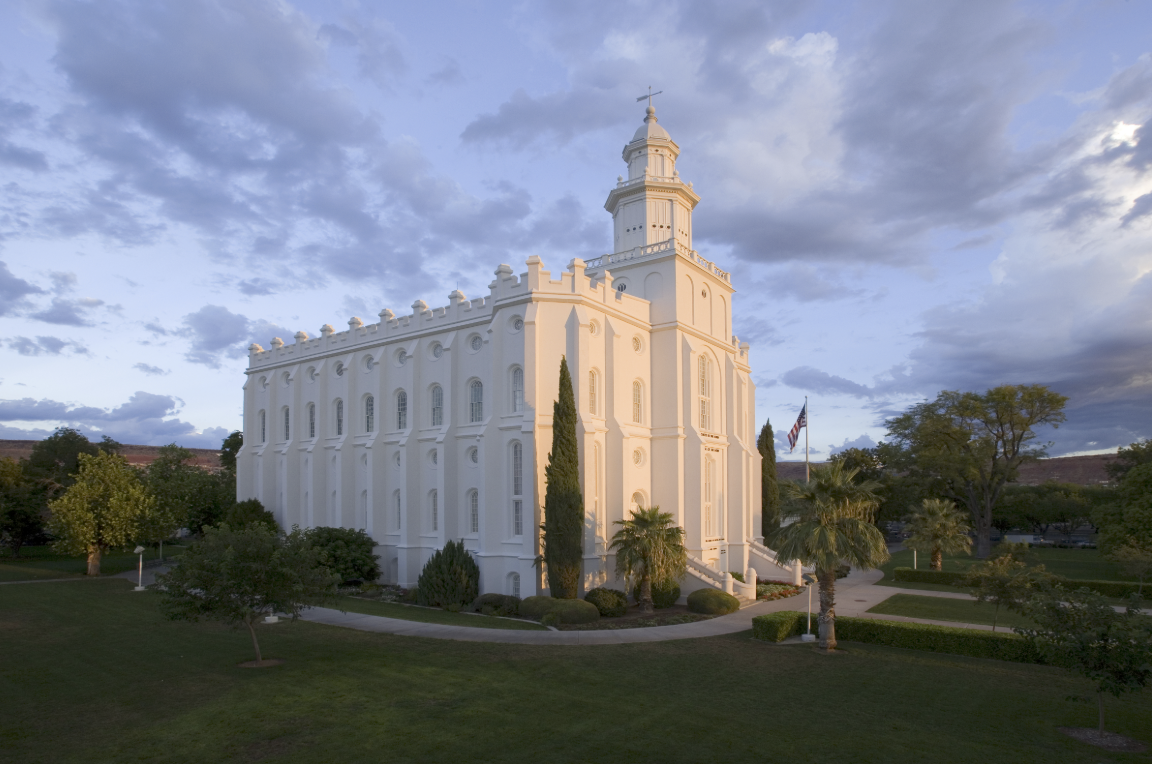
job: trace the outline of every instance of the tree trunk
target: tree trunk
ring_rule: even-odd
[[[1100,737],[1103,737],[1105,731],[1104,726],[1104,708],[1103,693],[1098,690],[1098,733]]]
[[[937,571],[942,571],[942,551],[938,546],[933,548],[931,555],[931,569]]]
[[[101,547],[94,545],[89,548],[87,560],[87,575],[92,576],[99,576],[101,563],[102,551]]]
[[[650,614],[654,613],[654,605],[652,597],[651,580],[650,574],[646,572],[642,576],[640,582],[640,588],[639,609],[642,614]]]
[[[249,617],[245,618],[245,623],[249,630],[256,656],[256,662],[258,663],[262,662],[262,658],[260,648],[254,628],[252,618],[250,615]]]
[[[837,643],[835,633],[835,592],[836,570],[818,571],[820,608],[819,623],[819,647],[830,651],[836,649]]]

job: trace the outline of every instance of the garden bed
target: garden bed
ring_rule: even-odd
[[[676,605],[669,608],[657,609],[653,614],[641,614],[637,605],[631,605],[624,616],[609,618],[603,617],[596,622],[584,624],[559,624],[554,628],[563,631],[598,630],[613,630],[676,625],[709,620],[715,616],[693,613],[684,605]]]

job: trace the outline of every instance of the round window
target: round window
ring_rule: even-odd
[[[397,354],[396,357],[397,364],[402,366],[407,362],[408,356],[406,350],[401,349]]]
[[[399,467],[401,463],[401,456],[399,452],[397,452],[394,456],[394,462],[396,467]]]
[[[521,317],[517,316],[512,319],[511,324],[511,329],[515,332],[519,332],[523,329],[524,325],[524,321]]]
[[[259,383],[261,387],[262,388],[266,389],[268,387],[268,383],[267,378],[262,376],[260,379]]]
[[[435,343],[432,348],[432,354],[434,358],[438,359],[442,357],[444,352],[444,349],[441,343]]]
[[[337,376],[342,376],[344,372],[345,368],[343,363],[338,362],[335,368],[335,372]]]
[[[634,336],[632,343],[633,350],[638,353],[642,351],[643,345],[641,338],[638,336]]]
[[[435,466],[438,464],[438,451],[432,450],[429,455],[429,460],[432,465]]]
[[[471,463],[478,464],[479,459],[478,450],[477,448],[471,448],[468,452],[468,457]]]
[[[376,364],[375,359],[371,356],[367,356],[364,361],[364,365],[365,371],[371,371]]]
[[[482,338],[478,335],[474,335],[470,340],[470,347],[473,352],[477,352],[482,348],[483,342]]]
[[[590,333],[595,336],[600,333],[600,327],[598,323],[594,320],[590,322],[589,327]]]
[[[644,460],[644,454],[642,450],[638,448],[633,451],[633,461],[634,465],[639,466],[643,464]]]
[[[307,377],[310,382],[314,382],[317,376],[317,372],[315,367],[309,367],[307,371]]]

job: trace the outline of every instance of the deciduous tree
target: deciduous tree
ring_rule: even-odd
[[[1014,479],[1021,463],[1042,456],[1044,449],[1033,444],[1038,425],[1058,426],[1065,418],[1063,411],[1067,398],[1041,385],[1004,385],[982,393],[943,391],[934,400],[915,405],[905,413],[886,422],[892,455],[911,476],[934,487],[936,494],[951,498],[970,512],[977,537],[976,552],[980,559],[987,557],[991,549],[991,533],[995,506],[1006,484]]]
[[[996,631],[999,609],[1019,611],[1034,593],[1054,584],[1055,577],[1045,572],[1043,565],[1030,568],[1013,550],[986,560],[971,567],[966,575],[965,582],[976,598],[977,603],[990,602],[994,604],[994,620],[992,631]]]
[[[249,630],[258,665],[263,661],[254,625],[265,616],[281,613],[297,618],[304,607],[326,604],[336,592],[337,576],[321,564],[320,555],[298,531],[286,536],[257,523],[238,529],[222,526],[205,528],[203,538],[191,544],[174,569],[157,577],[156,588],[163,592],[162,607],[170,619],[194,621],[204,619],[221,621],[236,626],[243,625]]]
[[[1152,441],[1142,438],[1126,447],[1119,448],[1115,460],[1107,464],[1105,468],[1110,477],[1117,482],[1122,481],[1129,471],[1138,466],[1152,463]]]
[[[547,483],[544,511],[543,536],[543,554],[551,596],[561,599],[573,599],[578,598],[583,554],[584,508],[579,476],[578,443],[576,430],[577,418],[572,382],[566,359],[561,358],[558,398],[554,404],[552,427],[553,442],[545,472]]]
[[[122,457],[101,451],[95,455],[81,454],[76,482],[49,505],[50,515],[49,529],[55,538],[55,547],[66,554],[86,554],[88,559],[88,575],[99,575],[102,554],[109,548],[120,546],[139,540],[142,525],[155,508],[155,499],[141,482],[136,471]]]
[[[13,557],[19,557],[21,547],[42,534],[48,491],[40,481],[34,482],[26,478],[21,464],[14,459],[4,458],[0,460],[0,542],[9,547]]]
[[[793,522],[779,529],[769,543],[781,560],[797,559],[815,567],[820,592],[819,645],[826,650],[835,649],[835,592],[836,570],[843,563],[862,569],[877,568],[889,558],[884,536],[873,523],[878,500],[875,493],[876,483],[871,481],[855,482],[857,470],[844,468],[840,462],[811,468],[811,480],[807,483],[785,483],[786,489],[790,496],[790,507],[796,512]]]

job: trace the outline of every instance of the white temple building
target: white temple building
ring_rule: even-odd
[[[461,539],[480,565],[481,591],[523,595],[548,594],[546,578],[538,568],[547,458],[562,355],[569,361],[579,415],[580,465],[586,510],[583,587],[621,587],[608,546],[617,522],[638,506],[659,505],[685,529],[691,564],[681,594],[706,586],[754,597],[754,586],[734,580],[729,571],[797,581],[800,571],[777,563],[760,538],[761,458],[756,448],[755,386],[749,375],[749,346],[731,333],[731,276],[692,250],[692,213],[700,198],[675,169],[680,150],[649,107],[643,124],[622,151],[628,171],[610,191],[605,206],[614,219],[613,254],[575,261],[555,275],[534,255],[520,274],[500,264],[486,296],[470,300],[454,290],[446,307],[431,308],[418,299],[407,316],[383,309],[376,324],[352,317],[345,332],[325,325],[316,339],[298,331],[293,345],[274,338],[268,350],[252,344],[244,396],[244,445],[238,456],[238,498],[259,498],[282,525],[362,527],[376,541],[385,583],[414,586],[428,557],[449,540]]]

